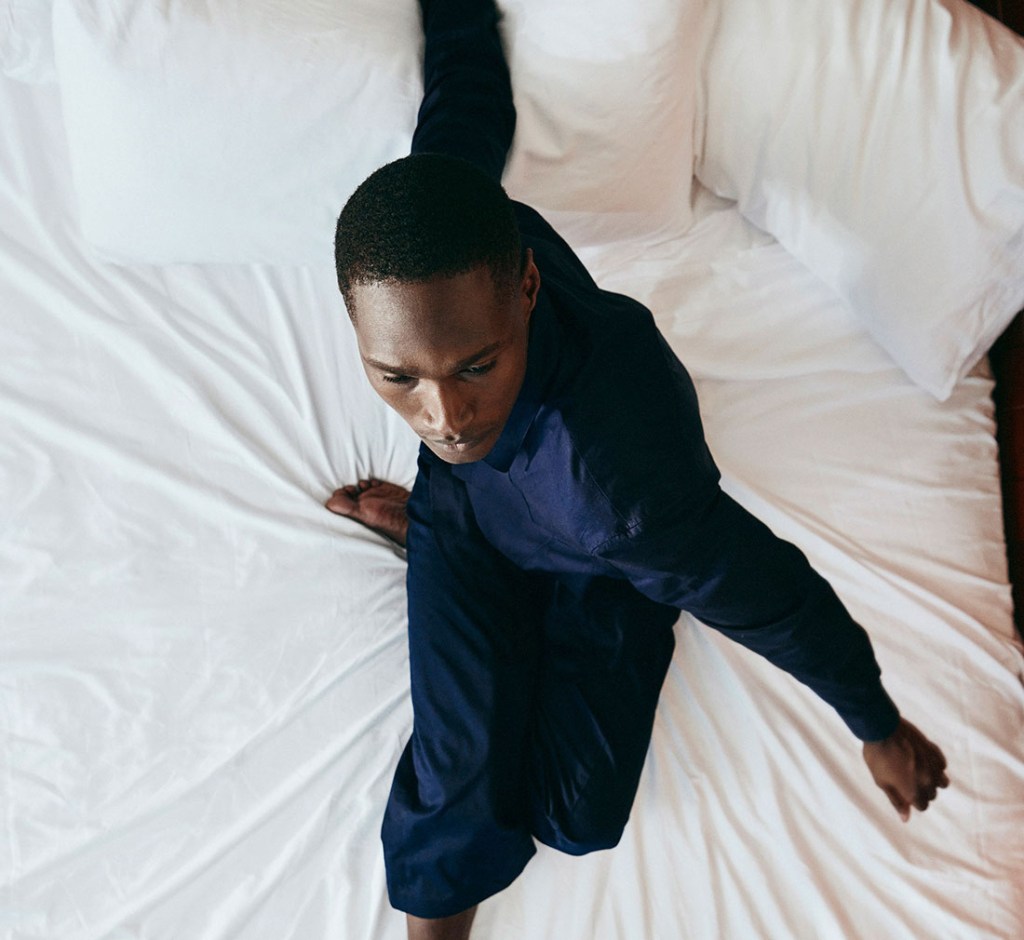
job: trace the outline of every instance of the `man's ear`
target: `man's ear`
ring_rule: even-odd
[[[519,288],[518,295],[524,317],[527,322],[536,304],[541,282],[540,274],[534,259],[532,249],[526,248],[522,275]]]

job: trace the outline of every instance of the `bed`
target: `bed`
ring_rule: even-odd
[[[419,87],[416,3],[321,3],[2,1],[0,171],[0,801],[4,814],[0,935],[11,940],[399,940],[404,920],[387,905],[378,828],[392,773],[411,725],[404,632],[404,560],[383,540],[322,508],[332,488],[370,474],[410,484],[417,441],[367,388],[331,269],[332,216],[362,175],[407,147]],[[502,2],[521,124],[505,185],[552,219],[603,285],[644,301],[695,378],[710,445],[729,493],[806,552],[872,636],[887,686],[903,712],[944,748],[952,784],[905,826],[872,783],[845,726],[804,688],[684,614],[634,813],[618,848],[575,860],[542,848],[515,885],[480,908],[475,937],[541,940],[1017,938],[1024,936],[1024,658],[1014,624],[1004,525],[999,455],[1020,455],[1018,323],[995,356],[1006,413],[997,445],[990,345],[1024,303],[1024,45],[1006,28],[958,0],[836,0],[832,3],[647,3]],[[1020,26],[1019,4],[989,10]],[[927,264],[907,245],[927,238]],[[827,95],[855,94],[837,113]]]

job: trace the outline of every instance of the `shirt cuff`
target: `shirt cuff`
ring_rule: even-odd
[[[838,712],[852,733],[860,740],[866,742],[879,741],[889,737],[896,729],[900,720],[899,710],[879,680],[856,695],[851,695]]]

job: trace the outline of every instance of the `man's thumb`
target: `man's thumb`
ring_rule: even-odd
[[[343,491],[339,489],[335,491],[325,504],[326,508],[335,513],[344,516],[351,516],[356,512],[357,506],[356,501]]]

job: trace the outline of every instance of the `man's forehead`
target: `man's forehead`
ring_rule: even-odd
[[[484,356],[498,351],[509,339],[512,321],[508,305],[500,305],[492,292],[482,294],[471,285],[445,283],[439,279],[431,282],[378,282],[360,285],[354,299],[357,313],[353,321],[362,358],[370,366],[386,371],[414,375],[450,374],[459,371]]]
[[[437,332],[450,334],[454,341],[463,344],[476,342],[474,336],[483,336],[503,327],[512,310],[511,298],[499,294],[488,272],[485,268],[482,274],[474,271],[465,274],[422,281],[375,281],[352,285],[349,299],[355,315],[353,320],[360,334],[413,333]]]

